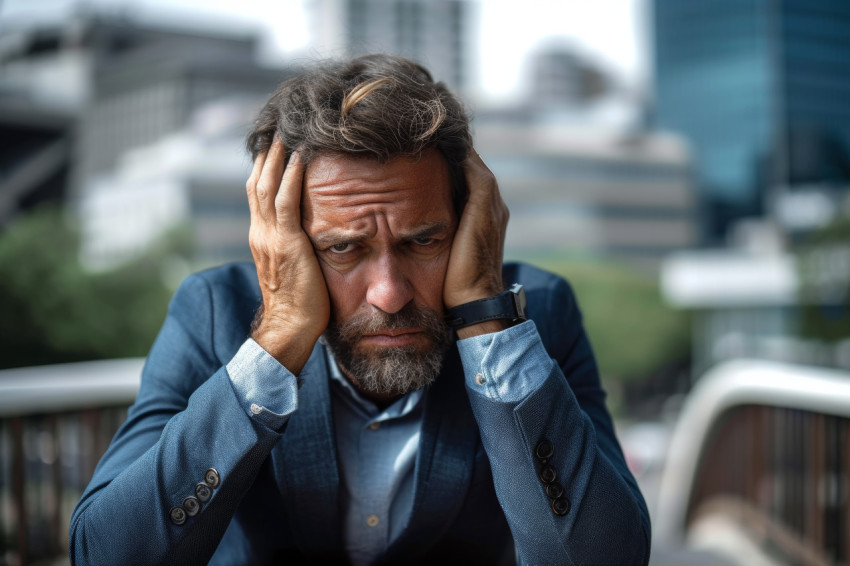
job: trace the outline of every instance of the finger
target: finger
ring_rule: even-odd
[[[473,148],[470,151],[463,165],[465,179],[469,193],[468,198],[468,204],[475,202],[480,202],[496,197],[500,198],[498,187],[495,176],[485,163],[481,157]]]
[[[257,206],[256,186],[260,176],[266,157],[266,152],[258,154],[254,161],[252,171],[246,183],[246,189],[251,217],[256,217],[258,213]]]
[[[284,143],[278,138],[275,138],[269,150],[262,168],[259,180],[256,187],[257,207],[260,216],[267,219],[274,218],[274,203],[285,167],[284,163],[285,153]]]
[[[304,167],[300,152],[296,150],[291,156],[281,181],[275,200],[275,206],[278,222],[282,227],[290,229],[300,229],[300,205],[304,171]]]

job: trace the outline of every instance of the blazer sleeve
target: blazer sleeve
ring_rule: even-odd
[[[648,564],[650,547],[650,521],[644,499],[625,462],[608,413],[595,362],[573,294],[565,280],[547,274],[545,287],[533,290],[528,303],[536,322],[529,321],[501,332],[459,341],[468,395],[491,466],[496,493],[509,524],[519,556],[524,564]]]
[[[141,564],[154,563],[205,564],[210,560],[240,501],[253,482],[262,463],[285,429],[285,421],[256,405],[250,407],[215,352],[216,318],[227,314],[213,302],[217,299],[205,274],[195,274],[184,281],[171,302],[167,319],[146,361],[138,397],[102,459],[72,515],[70,529],[70,556],[73,564]],[[295,383],[294,376],[279,365],[265,378]],[[198,505],[183,503],[187,497],[196,497]]]

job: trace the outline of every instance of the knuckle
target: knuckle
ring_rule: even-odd
[[[268,183],[261,180],[261,181],[256,184],[256,191],[258,198],[263,199],[267,198],[269,194],[270,190]]]

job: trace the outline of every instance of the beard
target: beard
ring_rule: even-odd
[[[325,341],[342,370],[356,381],[356,385],[361,391],[382,396],[400,396],[433,383],[440,371],[445,351],[450,341],[449,329],[442,316],[432,309],[418,306],[411,301],[402,310],[390,314],[379,310],[355,315],[343,323],[331,322],[324,334]],[[424,348],[415,344],[366,350],[358,345],[364,335],[392,330],[419,328],[431,343]]]

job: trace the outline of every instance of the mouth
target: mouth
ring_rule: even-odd
[[[421,329],[411,328],[406,329],[390,329],[374,333],[364,334],[361,338],[361,342],[369,345],[389,347],[390,346],[403,346],[414,343],[425,338],[425,334]]]

